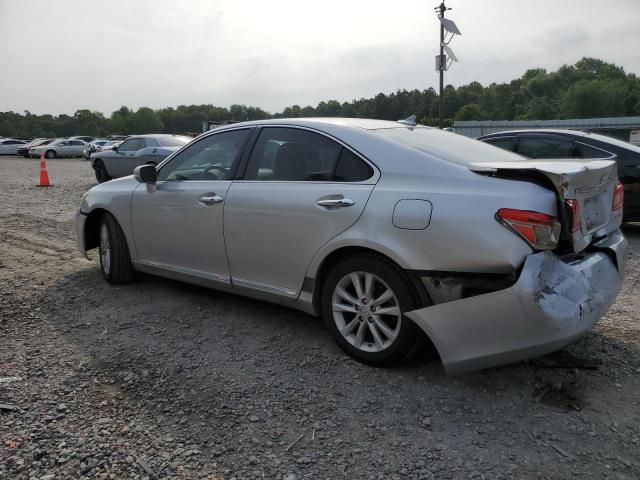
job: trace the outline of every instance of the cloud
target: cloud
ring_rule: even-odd
[[[253,104],[274,112],[292,104],[311,105],[330,99],[345,101],[403,89],[438,87],[438,79],[433,60],[437,52],[439,26],[431,7],[422,0],[407,0],[393,5],[386,0],[325,0],[321,3],[287,0],[228,2],[217,0],[192,0],[185,5],[171,0],[111,0],[107,2],[75,0],[0,0],[0,54],[3,70],[11,74],[0,76],[0,110],[30,110],[36,113],[73,113],[76,109],[89,108],[109,113],[122,105],[160,107],[193,103],[212,103],[225,106],[235,103]],[[621,65],[629,72],[640,72],[640,58],[633,47],[640,43],[635,23],[640,16],[640,1],[618,0],[618,10],[595,8],[600,4],[585,0],[538,0],[534,2],[503,0],[480,2],[446,0],[453,10],[449,13],[464,33],[450,44],[460,59],[444,76],[447,84],[506,82],[537,66],[551,70],[589,55]]]

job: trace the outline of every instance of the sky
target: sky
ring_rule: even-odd
[[[295,104],[303,107],[331,99],[342,102],[403,89],[438,87],[434,57],[439,47],[439,23],[433,10],[438,0],[321,0],[0,0],[0,111],[67,114],[86,108],[109,114],[121,106],[161,108],[171,106],[208,103],[226,107],[235,103],[257,106],[273,113]],[[534,67],[552,70],[588,55],[622,66],[628,72],[640,74],[640,0],[595,1],[584,0],[447,0],[448,14],[462,32],[449,43],[459,60],[445,75],[445,84],[508,82]]]

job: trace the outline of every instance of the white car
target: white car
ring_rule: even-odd
[[[17,155],[17,149],[28,142],[9,138],[0,139],[0,155]]]
[[[48,159],[52,159],[58,157],[83,157],[83,150],[88,147],[88,143],[77,139],[72,139],[60,138],[55,140],[47,145],[40,146],[29,149],[29,155],[32,157],[39,157],[44,152],[45,157]]]

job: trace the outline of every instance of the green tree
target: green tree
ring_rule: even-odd
[[[133,133],[140,134],[155,133],[159,133],[163,132],[164,126],[159,115],[150,108],[146,107],[141,107],[133,114],[131,116],[128,123],[129,130]]]

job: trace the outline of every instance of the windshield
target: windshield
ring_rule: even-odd
[[[371,130],[383,137],[403,145],[465,167],[472,163],[485,162],[504,162],[525,161],[529,160],[524,157],[467,137],[435,128],[425,127],[417,127],[411,128],[400,127],[394,128]]]
[[[193,139],[183,136],[167,136],[165,137],[158,137],[157,139],[160,145],[164,147],[181,146],[186,144]]]

